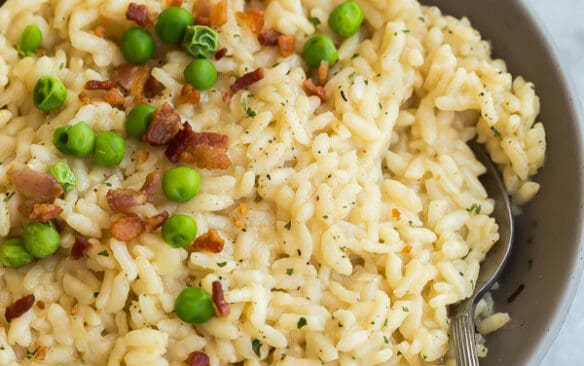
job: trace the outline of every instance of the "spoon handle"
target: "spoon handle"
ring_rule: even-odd
[[[475,334],[472,315],[468,312],[462,312],[454,317],[451,322],[451,334],[457,366],[479,366],[479,364],[475,340]]]

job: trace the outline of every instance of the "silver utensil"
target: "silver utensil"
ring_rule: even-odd
[[[479,274],[473,295],[452,307],[451,334],[451,339],[457,364],[457,366],[479,366],[475,339],[474,316],[474,310],[477,303],[492,286],[501,272],[508,259],[512,247],[513,229],[513,218],[509,198],[502,181],[496,168],[483,149],[478,143],[471,141],[469,145],[480,162],[486,167],[487,171],[481,180],[489,196],[495,200],[495,206],[493,215],[499,227],[499,240],[489,252],[481,265]]]

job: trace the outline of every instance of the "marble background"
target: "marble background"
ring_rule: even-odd
[[[562,63],[570,73],[575,86],[580,96],[580,100],[584,107],[584,0],[523,0],[539,17],[555,44]],[[560,332],[541,365],[543,366],[584,365],[584,315],[584,278],[582,278],[575,300]]]

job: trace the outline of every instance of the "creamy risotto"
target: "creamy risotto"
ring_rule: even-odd
[[[465,143],[476,138],[496,162],[516,205],[528,202],[540,187],[530,179],[544,162],[545,137],[533,84],[508,73],[504,61],[491,58],[491,47],[466,19],[456,19],[412,0],[359,0],[333,12],[342,1],[332,0],[171,0],[8,0],[0,9],[0,249],[0,365],[127,365],[416,365],[449,363],[449,306],[471,295],[482,259],[498,239],[498,225],[491,216],[494,204],[477,178],[486,171]],[[494,312],[492,301],[481,301],[477,328],[483,335],[504,326],[510,315]],[[487,352],[478,333],[480,355]]]

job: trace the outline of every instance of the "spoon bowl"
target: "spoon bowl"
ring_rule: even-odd
[[[498,278],[508,259],[511,252],[513,239],[513,219],[510,200],[503,183],[496,168],[482,148],[478,143],[471,141],[469,145],[477,158],[487,169],[481,180],[488,194],[495,202],[494,210],[492,215],[495,219],[499,227],[499,240],[488,253],[481,265],[474,292],[471,296],[452,307],[451,337],[456,360],[458,366],[479,366],[475,340],[474,321],[474,309],[477,303],[492,286]]]

